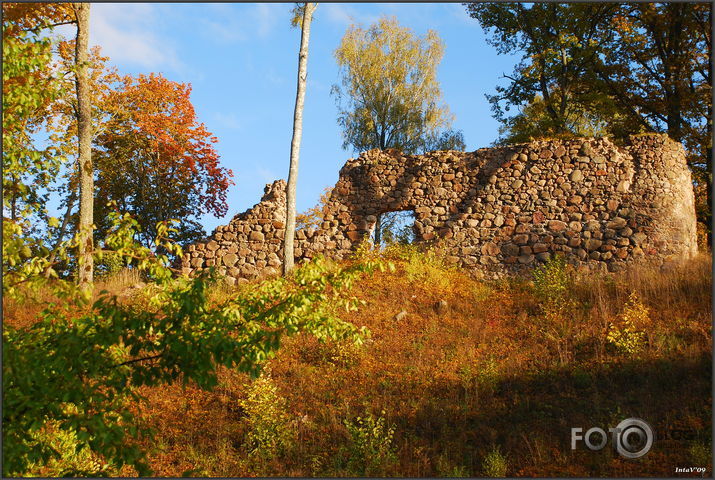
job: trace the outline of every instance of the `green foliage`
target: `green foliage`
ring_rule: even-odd
[[[47,200],[47,194],[43,192],[57,175],[64,158],[51,146],[41,148],[36,145],[33,135],[38,132],[46,117],[47,107],[60,93],[58,82],[48,75],[52,43],[50,39],[33,33],[20,33],[16,35],[3,35],[3,191],[3,211],[14,221],[34,215],[45,215],[44,207]],[[4,30],[8,27],[3,23]]]
[[[618,324],[610,323],[607,335],[607,341],[617,349],[622,352],[628,355],[636,355],[644,349],[645,345],[645,333],[641,329],[649,323],[649,309],[639,299],[636,293],[632,291],[625,306]]]
[[[344,421],[345,426],[350,434],[351,442],[349,449],[348,467],[351,472],[359,476],[378,476],[383,475],[388,467],[396,461],[395,449],[392,444],[394,433],[394,428],[390,427],[382,416],[375,416],[369,414],[365,417],[357,417],[354,422]],[[382,415],[386,414],[383,410]]]
[[[573,317],[577,304],[575,300],[569,296],[569,291],[572,284],[572,279],[564,255],[555,255],[545,263],[535,268],[533,272],[535,297],[539,300],[539,307],[543,315],[540,330],[546,340],[557,349],[560,361],[564,363],[570,359],[576,331]]]
[[[276,386],[273,382],[269,372],[265,371],[261,376],[252,382],[246,399],[242,401],[241,405],[248,416],[247,420],[249,429],[246,439],[246,444],[250,455],[265,459],[270,458],[290,448],[294,440],[295,432],[292,428],[285,398],[280,395]]]
[[[396,211],[382,214],[379,226],[381,230],[379,237],[382,245],[401,244],[410,244],[414,242],[415,236],[413,228],[414,216],[414,212],[408,211]]]
[[[94,266],[95,268],[95,275],[98,277],[108,277],[119,273],[125,266],[124,260],[118,253],[111,251],[104,251],[98,254],[98,259]]]
[[[487,477],[505,477],[507,472],[508,464],[506,457],[501,452],[500,447],[495,447],[483,458],[482,467],[483,474]]]
[[[98,477],[116,474],[110,464],[105,463],[86,446],[79,443],[75,432],[70,430],[63,430],[59,428],[57,422],[49,421],[39,430],[33,433],[33,438],[39,443],[47,444],[52,449],[59,453],[59,458],[52,458],[45,464],[38,462],[27,465],[26,476],[58,477],[65,475]]]
[[[565,117],[562,121],[565,128],[561,128],[560,121],[555,121],[549,114],[542,97],[537,94],[531,102],[520,108],[520,113],[503,120],[503,125],[499,128],[500,138],[494,143],[503,144],[524,143],[536,139],[546,137],[602,137],[608,134],[606,118],[591,111],[583,110],[580,106],[571,108],[565,113]],[[612,116],[608,120],[614,121]]]
[[[354,309],[357,301],[340,297],[340,292],[350,287],[359,274],[378,267],[378,262],[368,262],[341,269],[321,258],[296,270],[294,276],[269,280],[236,298],[230,298],[215,306],[207,301],[208,276],[172,279],[168,254],[181,255],[181,248],[166,239],[171,230],[165,223],[159,224],[157,243],[167,254],[154,255],[148,248],[136,244],[133,239],[137,224],[128,214],[111,213],[112,227],[105,245],[133,264],[154,283],[142,304],[126,304],[104,291],[93,302],[72,283],[57,279],[43,282],[60,300],[47,306],[36,323],[22,330],[3,324],[3,476],[26,473],[29,465],[45,464],[62,456],[47,439],[37,438],[37,433],[49,422],[76,437],[78,451],[85,448],[117,468],[130,463],[143,475],[149,473],[135,439],[152,433],[138,424],[128,404],[142,400],[136,387],[174,382],[194,382],[205,389],[216,385],[216,367],[224,366],[257,376],[264,362],[274,355],[284,337],[305,331],[323,339],[361,339],[364,331],[336,317],[336,311]],[[52,271],[45,256],[27,260],[20,269],[4,279],[3,293],[19,300],[23,297],[21,286],[37,289],[45,267]],[[22,252],[16,248],[21,231],[9,229],[3,244],[14,247],[3,250],[4,262],[18,264]]]
[[[335,57],[342,74],[342,87],[334,85],[331,92],[335,94],[339,110],[338,122],[343,130],[343,148],[351,147],[356,151],[363,151],[375,148],[396,148],[408,153],[417,153],[432,148],[456,147],[464,144],[461,132],[448,131],[442,134],[442,129],[449,128],[452,117],[446,106],[439,105],[442,96],[436,76],[438,65],[443,56],[444,46],[437,33],[431,30],[422,38],[416,36],[408,29],[399,25],[396,19],[384,17],[367,29],[353,25],[349,28],[335,52]]]

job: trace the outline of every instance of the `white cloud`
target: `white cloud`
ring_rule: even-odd
[[[278,4],[270,4],[262,3],[255,5],[252,14],[256,21],[255,23],[258,35],[263,38],[267,37],[271,33],[277,22],[280,12],[278,9],[285,10],[285,6]]]
[[[227,129],[240,130],[243,126],[243,124],[234,113],[225,114],[220,112],[213,113],[213,119],[216,125],[220,126]]]
[[[156,34],[158,23],[154,5],[148,4],[125,3],[121,4],[94,3],[91,14],[90,43],[100,45],[103,51],[114,64],[129,64],[154,69],[165,67],[175,70],[182,70],[182,65],[173,47],[167,39]]]
[[[326,15],[328,20],[340,26],[346,27],[352,24],[361,24],[365,27],[377,21],[379,17],[375,15],[363,14],[359,13],[356,9],[349,5],[337,3],[324,3],[326,4],[321,4],[322,10]],[[320,7],[316,12],[316,16],[320,15],[321,12]]]
[[[260,179],[267,183],[271,183],[279,178],[277,174],[271,170],[261,167],[257,167],[256,171],[259,178]]]
[[[283,22],[288,26],[288,19],[289,5],[278,3],[259,3],[255,4],[207,4],[208,10],[213,18],[205,18],[201,20],[207,33],[211,38],[224,43],[244,42],[258,38],[265,39],[271,35],[279,23]]]
[[[277,86],[281,86],[286,82],[284,77],[280,75],[272,68],[270,68],[265,75],[266,80],[273,85]]]

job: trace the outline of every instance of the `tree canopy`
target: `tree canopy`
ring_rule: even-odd
[[[343,129],[343,148],[351,147],[356,151],[363,151],[375,148],[396,148],[409,153],[417,153],[434,146],[463,147],[463,140],[459,132],[448,133],[445,137],[443,130],[449,128],[453,118],[447,106],[442,104],[442,95],[437,76],[437,69],[444,52],[444,44],[432,29],[423,38],[413,34],[408,28],[400,26],[395,18],[384,17],[366,29],[353,25],[348,29],[334,55],[342,73],[341,86],[334,85],[332,90],[336,97],[339,109],[338,123]]]
[[[94,145],[97,170],[97,222],[100,233],[107,231],[108,225],[101,219],[106,218],[106,206],[109,201],[116,201],[120,210],[135,215],[141,229],[140,238],[145,245],[151,245],[156,233],[156,222],[178,219],[181,223],[173,238],[180,242],[189,242],[206,235],[198,221],[198,216],[207,212],[221,217],[227,210],[226,195],[233,173],[219,165],[219,156],[213,146],[218,140],[198,120],[190,99],[191,85],[174,82],[156,74],[124,77],[119,87],[107,95],[104,107],[110,116]]]
[[[696,181],[707,183],[710,192],[712,118],[710,5],[702,3],[613,3],[569,4],[546,3],[524,4],[500,3],[465,3],[469,15],[478,20],[489,36],[488,41],[501,53],[520,51],[522,56],[513,73],[505,76],[507,86],[496,86],[496,95],[488,95],[496,116],[505,126],[503,141],[521,140],[534,134],[549,135],[593,133],[622,137],[628,134],[647,132],[664,132],[685,145]],[[522,109],[517,115],[506,117],[511,106]]]

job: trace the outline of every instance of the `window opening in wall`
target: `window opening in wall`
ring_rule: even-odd
[[[373,231],[372,239],[374,244],[378,245],[382,248],[394,244],[410,244],[414,243],[416,238],[414,229],[415,213],[409,209],[405,211],[398,211],[386,212],[380,215],[377,223]]]

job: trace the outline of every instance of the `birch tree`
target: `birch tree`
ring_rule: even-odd
[[[80,286],[85,290],[91,290],[93,279],[93,200],[94,180],[91,153],[92,134],[90,88],[88,72],[89,56],[89,27],[90,3],[77,3],[72,5],[75,13],[77,25],[77,31],[75,51],[76,77],[78,141],[78,157],[80,181],[80,211],[79,228],[78,279]]]
[[[293,21],[294,25],[301,24],[301,41],[300,45],[296,100],[294,114],[293,133],[291,145],[290,162],[286,196],[286,219],[283,258],[283,273],[288,274],[294,267],[294,250],[296,203],[296,190],[298,170],[300,146],[302,135],[302,117],[304,104],[307,74],[308,49],[312,16],[317,7],[317,3],[307,3],[296,9],[296,16]]]

